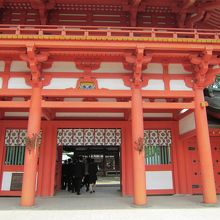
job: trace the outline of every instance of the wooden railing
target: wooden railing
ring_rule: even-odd
[[[0,36],[4,38],[4,36],[17,38],[19,36],[27,36],[29,37],[40,36],[36,38],[38,39],[41,35],[43,38],[48,37],[49,40],[51,36],[63,36],[65,40],[72,36],[79,37],[83,37],[88,38],[96,37],[98,38],[103,37],[107,39],[109,38],[113,40],[118,38],[119,39],[125,37],[127,40],[135,38],[136,39],[150,38],[171,39],[187,39],[202,40],[206,39],[219,40],[220,38],[220,30],[193,29],[185,29],[163,28],[150,28],[116,27],[107,27],[99,26],[101,27],[87,26],[56,26],[52,25],[48,26],[32,25],[0,25]]]

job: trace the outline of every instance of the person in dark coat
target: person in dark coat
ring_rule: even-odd
[[[85,171],[84,172],[85,167],[84,169],[84,164],[82,158],[83,157],[79,157],[74,167],[76,168],[74,168],[75,180],[75,187],[77,195],[80,195],[81,194],[80,191],[82,183],[82,179],[84,175]]]
[[[68,185],[68,191],[71,191],[72,189],[72,159],[68,159],[67,169],[67,173]]]
[[[62,173],[61,182],[62,190],[66,190],[68,185],[68,166],[67,161],[66,159],[62,165]]]
[[[84,177],[83,186],[84,184],[86,188],[86,192],[90,191],[89,190],[89,168],[90,158],[87,158],[85,161],[85,165],[84,163],[85,169]]]
[[[71,187],[72,193],[76,192],[76,184],[75,177],[75,173],[76,167],[75,169],[76,163],[76,159],[74,158],[73,157],[71,169],[71,174],[72,182]]]
[[[90,193],[96,192],[95,191],[96,183],[97,179],[97,175],[98,169],[96,164],[94,160],[95,159],[91,159],[89,165],[89,187]]]

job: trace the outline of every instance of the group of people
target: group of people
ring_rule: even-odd
[[[67,190],[73,193],[77,193],[77,195],[81,195],[81,189],[84,185],[86,188],[86,192],[95,193],[95,189],[96,185],[98,168],[93,158],[86,158],[84,161],[81,156],[76,158],[65,160],[63,164],[62,165],[62,189],[64,190],[69,189]]]

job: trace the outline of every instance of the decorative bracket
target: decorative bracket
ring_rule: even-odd
[[[142,77],[142,72],[143,64],[148,64],[152,59],[152,55],[150,54],[145,56],[144,53],[144,48],[138,48],[137,47],[136,56],[126,56],[126,62],[134,64],[133,65],[134,73],[133,82],[133,86],[137,87],[141,87],[143,82]]]
[[[53,9],[55,6],[56,5],[55,0],[49,0],[45,1],[41,0],[31,0],[31,5],[33,9],[37,9],[39,11],[39,15],[40,19],[42,25],[46,25],[47,21],[47,17],[48,11],[49,10]]]
[[[86,73],[88,74],[91,73],[92,70],[95,70],[100,68],[101,61],[99,60],[76,60],[76,67],[81,70],[82,70]]]
[[[220,64],[220,58],[219,58],[215,55],[213,55],[212,50],[208,49],[207,49],[202,53],[204,54],[193,55],[189,56],[191,64],[192,63],[194,71],[194,85],[196,88],[200,88],[202,89],[214,82],[216,75],[220,73],[220,69],[218,66],[216,69],[216,66]]]
[[[141,3],[144,1],[140,0],[132,0],[130,6],[130,25],[133,27],[137,26],[137,17],[138,11],[144,11],[145,9],[145,7],[141,7]]]
[[[48,60],[48,53],[42,53],[38,52],[34,46],[33,45],[29,45],[28,47],[27,45],[27,53],[25,54],[21,54],[20,57],[23,60],[27,62],[28,62],[30,70],[31,70],[31,80],[32,84],[37,84],[42,81],[41,74],[41,66],[42,62],[44,62]]]

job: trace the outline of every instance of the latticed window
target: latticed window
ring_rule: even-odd
[[[171,130],[167,130],[163,129],[165,130],[145,130],[144,133],[145,156],[145,160],[147,165],[152,165],[169,164],[171,163],[171,159],[170,152],[172,140],[171,137]]]
[[[25,148],[26,142],[26,136],[27,130],[25,129],[6,129],[5,140],[6,153],[5,156],[5,165],[23,165],[24,163]],[[41,136],[41,133],[40,134]]]
[[[6,149],[5,160],[5,164],[8,165],[22,165],[24,164],[25,146],[26,130],[24,129],[6,129],[5,142]]]

